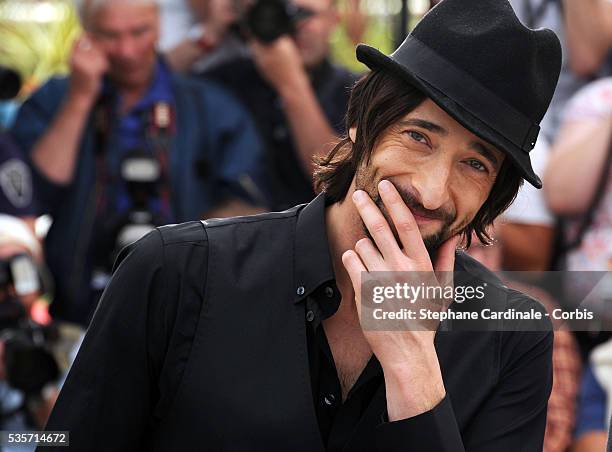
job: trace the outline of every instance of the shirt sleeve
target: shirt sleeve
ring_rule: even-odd
[[[563,119],[567,122],[581,122],[602,119],[612,114],[612,77],[607,77],[592,82],[584,87],[575,94],[569,101],[563,112]]]
[[[235,196],[246,200],[254,204],[265,207],[269,205],[269,195],[266,158],[263,144],[251,116],[231,95],[223,92],[228,124],[226,129],[221,132],[220,146],[216,149],[217,175],[223,190],[227,196]]]
[[[163,303],[167,287],[164,281],[163,247],[160,232],[155,230],[133,245],[123,250],[118,259],[118,264],[109,284],[103,295],[72,367],[64,384],[46,427],[50,431],[64,430],[69,432],[70,450],[105,451],[134,451],[139,450],[155,404],[159,397],[155,382],[158,371],[156,363],[162,360],[163,347],[153,341],[153,335],[148,335],[148,329],[166,323],[173,314],[171,309],[164,309]],[[164,329],[157,329],[155,335],[164,336]]]
[[[49,127],[56,113],[62,99],[63,90],[59,85],[61,81],[53,79],[44,85],[24,102],[18,111],[17,115],[10,132],[15,142],[23,152],[26,161],[31,170],[34,190],[36,194],[40,213],[52,213],[55,207],[59,205],[69,187],[51,182],[36,166],[31,159],[31,153],[34,147]]]
[[[245,117],[242,125],[228,142],[224,153],[222,173],[223,181],[227,184],[231,191],[257,205],[262,206],[269,206],[269,195],[266,185],[266,173],[267,169],[264,162],[263,147],[252,121]]]
[[[381,423],[377,428],[376,434],[377,452],[405,451],[408,446],[418,445],[418,451],[479,452],[520,450],[524,452],[541,452],[545,430],[547,402],[552,386],[552,354],[553,332],[508,332],[508,339],[502,352],[507,358],[498,384],[462,434],[457,423],[449,394],[432,410],[414,417],[398,421]]]

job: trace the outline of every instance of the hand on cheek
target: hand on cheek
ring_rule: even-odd
[[[391,182],[383,180],[379,185],[379,192],[400,238],[402,249],[398,244],[390,226],[381,211],[365,191],[357,190],[353,195],[353,201],[374,242],[368,238],[359,239],[353,250],[344,252],[342,260],[353,285],[356,303],[362,327],[366,325],[364,317],[371,312],[366,305],[362,306],[361,293],[362,276],[374,272],[383,272],[387,285],[395,283],[395,274],[401,279],[409,275],[417,275],[418,279],[426,278],[425,284],[447,284],[452,281],[441,281],[437,275],[451,275],[454,268],[455,252],[460,237],[456,236],[448,240],[439,248],[436,261],[432,263],[413,215]],[[405,328],[386,331],[383,324],[375,329],[364,328],[365,337],[384,370],[386,384],[389,416],[391,420],[410,417],[431,409],[444,397],[445,392],[434,344],[435,329],[437,324],[420,325],[407,323]],[[415,300],[414,304],[432,308],[431,300]],[[445,309],[449,306],[439,305],[434,309]]]

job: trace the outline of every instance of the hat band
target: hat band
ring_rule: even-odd
[[[469,74],[457,67],[410,34],[404,42],[390,57],[395,61],[408,69],[422,80],[430,84],[484,123],[490,126],[523,151],[528,152],[534,148],[540,127],[497,96]]]

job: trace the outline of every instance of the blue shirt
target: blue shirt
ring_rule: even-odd
[[[152,110],[156,104],[163,103],[170,105],[172,109],[176,108],[172,86],[170,70],[160,58],[156,64],[151,84],[142,98],[125,114],[121,115],[120,110],[122,100],[120,95],[109,81],[105,81],[104,89],[105,95],[112,99],[112,107],[117,121],[114,127],[114,132],[109,145],[114,149],[108,154],[110,170],[114,184],[108,188],[108,196],[112,203],[112,211],[121,212],[128,210],[132,205],[126,186],[119,175],[121,163],[128,152],[136,150],[140,151],[147,155],[154,156],[153,145],[147,138],[147,130]],[[163,206],[158,198],[151,198],[149,202],[149,210],[160,216],[163,224],[175,222],[175,215],[169,210],[169,206]],[[170,191],[170,186],[164,188]]]
[[[607,400],[607,396],[604,390],[597,380],[590,365],[585,368],[582,379],[579,396],[574,437],[577,439],[582,435],[591,431],[607,431],[606,406]]]

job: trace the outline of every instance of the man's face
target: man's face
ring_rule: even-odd
[[[473,219],[488,197],[505,156],[500,150],[475,136],[453,119],[428,98],[419,106],[385,131],[376,144],[369,164],[362,164],[355,177],[355,187],[366,191],[378,205],[397,236],[395,229],[378,193],[377,186],[381,180],[386,179],[393,183],[414,215],[428,250],[433,251],[449,238],[461,232]],[[354,137],[354,128],[350,133]]]
[[[320,63],[325,59],[329,52],[329,44],[330,36],[338,22],[338,14],[333,4],[333,0],[294,0],[295,5],[312,11],[314,14],[303,20],[298,23],[296,37],[296,43],[305,66],[312,67]]]
[[[156,6],[151,5],[127,2],[123,3],[119,0],[113,0],[92,13],[88,23],[90,32],[95,42],[108,58],[109,64],[109,76],[118,84],[127,88],[138,89],[148,84],[152,75],[156,59],[156,46],[159,35],[159,25],[158,10]]]

